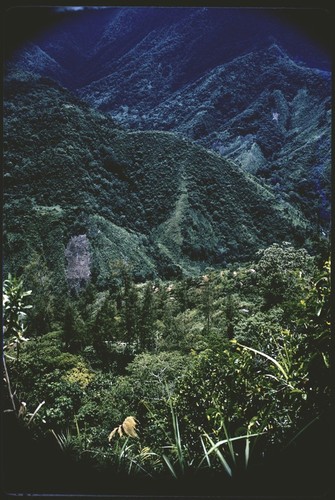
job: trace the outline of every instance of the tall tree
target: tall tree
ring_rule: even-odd
[[[116,311],[115,305],[109,296],[107,296],[101,308],[97,314],[92,330],[93,342],[93,346],[96,352],[102,361],[106,362],[108,361],[110,349],[108,343],[116,338],[117,334],[117,328],[115,319]]]
[[[31,288],[34,295],[35,301],[34,307],[30,316],[30,329],[39,335],[43,335],[51,330],[53,320],[55,319],[55,299],[52,286],[52,274],[47,265],[45,258],[37,253],[33,253],[30,261],[24,270],[24,278]]]
[[[141,306],[138,329],[139,331],[139,344],[141,350],[153,350],[155,345],[154,332],[153,330],[155,317],[153,288],[153,284],[150,282],[148,282],[145,287],[142,301]]]
[[[81,318],[77,310],[74,305],[70,302],[68,302],[65,307],[63,325],[63,339],[67,350],[72,353],[76,353],[80,351],[83,343],[83,333],[84,326]]]
[[[237,308],[237,304],[238,302],[235,296],[231,294],[228,294],[226,298],[225,305],[226,327],[226,331],[228,339],[233,339],[234,335],[234,321],[236,316]]]
[[[137,343],[138,337],[138,293],[130,273],[124,274],[124,289],[123,312],[123,318],[125,330],[125,339],[129,347],[132,344]]]

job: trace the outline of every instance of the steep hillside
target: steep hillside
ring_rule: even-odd
[[[286,498],[305,492],[315,497],[331,483],[329,428],[331,420],[330,357],[330,259],[328,238],[330,193],[330,76],[321,52],[259,9],[167,8],[33,7],[7,9],[5,24],[5,77],[3,83],[3,346],[5,489],[15,494],[137,495],[155,498],[162,493],[179,497],[251,494],[255,498],[267,497],[275,484]],[[30,37],[37,26],[43,31]]]
[[[331,78],[329,73],[309,68],[295,63],[276,45],[272,45],[269,49],[253,52],[213,69],[200,78],[171,93],[168,97],[159,99],[159,92],[154,91],[155,81],[154,72],[147,70],[153,75],[141,97],[137,93],[138,84],[131,89],[119,88],[125,94],[119,99],[117,80],[123,76],[117,72],[107,80],[98,81],[80,90],[80,95],[92,104],[110,112],[111,116],[120,123],[136,128],[174,131],[199,143],[237,162],[245,169],[266,180],[270,188],[304,211],[307,217],[327,229],[329,221],[330,177]],[[140,82],[139,76],[133,75]],[[155,97],[150,97],[151,91]]]
[[[277,198],[234,164],[173,134],[164,132],[129,132],[119,129],[109,118],[84,104],[46,78],[34,78],[30,75],[7,81],[5,88],[5,183],[4,198],[6,267],[21,271],[39,254],[54,272],[58,283],[65,283],[66,267],[66,252],[73,237],[85,235],[90,255],[92,277],[100,286],[105,286],[111,273],[111,265],[118,260],[128,260],[139,279],[153,275],[172,276],[182,272],[195,273],[207,266],[248,259],[260,249],[275,241],[289,240],[302,244],[311,230],[303,217],[287,203]]]
[[[281,20],[280,15],[292,20],[302,20],[309,11],[274,11],[270,9],[255,10],[249,9],[169,7],[155,8],[114,7],[114,8],[61,13],[57,22],[56,11],[53,25],[31,36],[31,41],[61,65],[66,74],[61,76],[54,73],[53,77],[66,79],[68,87],[79,88],[124,70],[125,97],[138,80],[149,78],[156,80],[160,76],[160,84],[154,89],[157,93],[171,92],[196,79],[212,69],[244,54],[267,47],[276,40],[295,60],[303,61],[309,66],[329,70],[330,62],[325,51],[302,33]],[[50,10],[30,8],[8,12],[9,16],[6,25],[8,43],[14,35],[12,31],[20,20],[26,22],[29,16],[43,19],[44,14],[50,25]],[[24,65],[28,48],[21,45],[21,49],[12,62]],[[327,28],[327,22],[322,11],[315,11],[313,17],[314,26],[321,23]]]
[[[71,15],[44,34],[27,43],[7,64],[11,71],[28,71],[50,77],[71,89],[91,105],[110,114],[115,121],[128,128],[139,130],[166,130],[190,139],[238,163],[261,180],[278,196],[297,207],[311,221],[327,233],[330,219],[330,118],[331,80],[327,55],[307,38],[285,25],[285,29],[268,10],[261,11],[206,8],[112,8]]]

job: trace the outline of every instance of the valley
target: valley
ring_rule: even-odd
[[[3,357],[5,488],[14,494],[88,495],[218,497],[225,495],[260,498],[316,495],[327,490],[331,477],[330,285],[331,161],[331,80],[329,51],[284,20],[296,20],[298,12],[243,9],[128,7],[107,8],[61,7],[32,7],[8,13],[6,58],[3,88],[3,297],[4,353]],[[40,31],[10,32],[22,20],[36,21],[38,15],[49,22]],[[323,12],[303,11],[300,22],[325,23]]]

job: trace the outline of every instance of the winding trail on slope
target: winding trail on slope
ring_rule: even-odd
[[[181,224],[186,210],[188,206],[188,199],[187,178],[184,166],[180,173],[179,195],[176,201],[174,210],[169,218],[158,227],[155,231],[158,237],[157,239],[159,248],[171,259],[174,260],[177,256],[181,257],[181,246],[183,241],[183,237],[181,231]],[[174,242],[174,247],[171,246],[171,242]]]

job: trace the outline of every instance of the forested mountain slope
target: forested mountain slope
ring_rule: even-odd
[[[278,198],[235,164],[171,133],[152,131],[140,132],[128,132],[121,129],[108,117],[80,102],[67,91],[44,78],[33,78],[29,75],[8,80],[5,89],[5,217],[5,247],[10,269],[22,271],[34,254],[43,254],[52,267],[61,271],[57,278],[61,281],[64,276],[64,251],[72,237],[86,234],[92,255],[92,272],[98,282],[106,283],[110,261],[127,258],[134,266],[134,271],[142,278],[152,275],[172,276],[185,272],[194,273],[207,266],[251,258],[260,249],[275,241],[290,240],[302,245],[312,229],[303,216],[289,204]]]
[[[11,69],[28,71],[50,77],[71,89],[96,108],[108,112],[119,124],[139,130],[166,130],[191,139],[233,160],[265,182],[274,193],[298,207],[310,221],[319,225],[327,233],[330,216],[330,109],[331,81],[327,57],[307,39],[275,22],[270,13],[247,11],[241,16],[238,9],[189,8],[115,8],[86,12],[67,18],[53,29],[26,44],[9,63]]]
[[[255,498],[321,496],[332,482],[331,459],[330,286],[329,228],[330,216],[330,72],[326,54],[301,35],[273,20],[267,10],[192,8],[45,8],[8,9],[6,24],[3,159],[3,362],[4,490],[12,494],[86,494],[196,497],[247,496]],[[38,35],[26,37],[42,11],[48,23]],[[320,27],[320,11],[300,11]],[[281,19],[295,17],[291,10]]]

